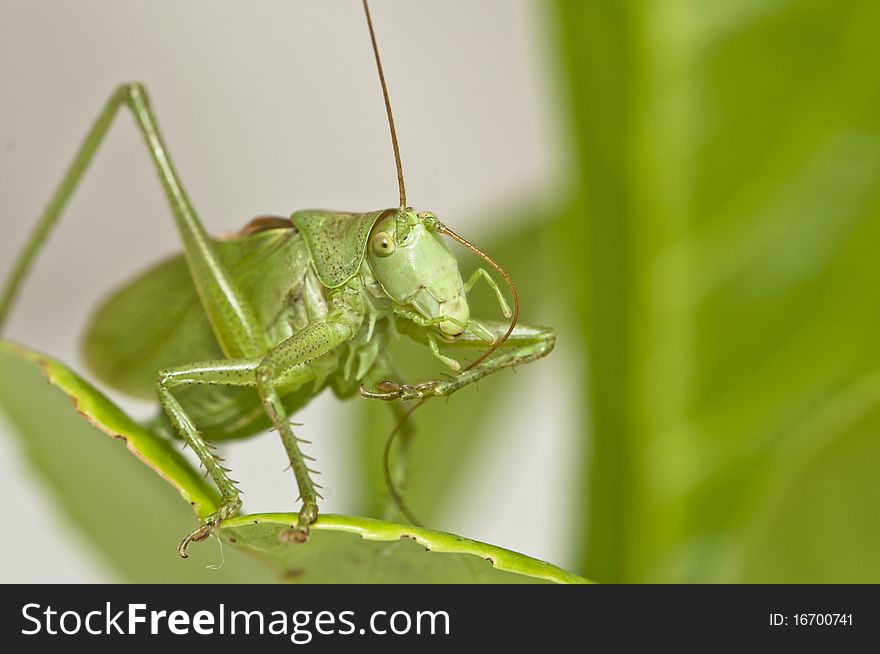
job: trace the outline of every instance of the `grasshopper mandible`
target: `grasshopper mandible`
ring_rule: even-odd
[[[319,487],[288,417],[329,386],[340,399],[356,395],[388,401],[400,420],[407,418],[401,402],[446,396],[502,368],[528,363],[551,352],[557,335],[552,329],[517,325],[519,303],[510,277],[487,255],[455,233],[430,212],[417,212],[407,205],[400,155],[389,97],[367,1],[362,0],[387,112],[398,178],[399,207],[363,213],[311,210],[297,211],[289,218],[257,217],[232,237],[212,239],[194,211],[168,153],[143,84],[121,84],[107,101],[17,259],[0,297],[0,330],[27,273],[82,178],[121,106],[132,111],[168,200],[184,252],[152,268],[110,296],[93,316],[84,340],[84,356],[91,372],[111,387],[136,397],[158,397],[167,430],[192,448],[221,493],[221,506],[180,542],[179,553],[184,559],[189,543],[206,539],[223,520],[241,510],[240,491],[214,450],[213,441],[248,437],[269,428],[277,430],[289,457],[302,502],[296,523],[282,537],[303,543],[318,513]],[[425,345],[452,372],[444,380],[410,385],[387,381],[394,374],[386,344],[400,332]],[[507,281],[513,297],[512,310],[491,274],[480,267],[465,282],[444,236],[476,252]],[[466,295],[479,279],[491,286],[506,321],[477,321],[471,317]],[[439,348],[459,352],[482,352],[465,368]]]

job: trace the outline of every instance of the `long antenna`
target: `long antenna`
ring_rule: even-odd
[[[397,172],[399,192],[400,209],[406,208],[406,195],[400,154],[390,101],[379,52],[376,38],[372,22],[367,0],[363,0],[363,5],[367,21],[376,63],[383,93],[384,99],[390,130]]]
[[[517,323],[519,315],[519,303],[517,290],[510,275],[493,259],[480,249],[441,223],[439,232],[450,237],[479,256],[492,266],[502,277],[507,284],[512,295],[514,306],[510,322],[505,334],[466,367],[464,371],[471,370],[495,352],[511,335]]]

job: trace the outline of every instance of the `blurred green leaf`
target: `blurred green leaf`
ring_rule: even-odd
[[[754,495],[746,505],[754,517],[740,557],[729,562],[730,569],[724,571],[726,578],[750,582],[801,583],[807,570],[811,580],[818,583],[860,583],[880,579],[880,561],[877,556],[876,508],[880,503],[880,486],[877,482],[877,470],[880,457],[880,373],[856,381],[827,404],[818,408],[760,470],[764,477],[752,487],[763,494],[759,497]]]
[[[283,544],[277,535],[297,520],[295,514],[247,515],[224,522],[220,534],[232,546],[220,553],[205,545],[189,548],[196,561],[182,561],[176,553],[176,541],[194,527],[192,517],[168,486],[159,483],[148,467],[167,481],[203,517],[217,507],[217,495],[171,443],[137,424],[94,388],[57,361],[8,341],[0,341],[0,403],[21,435],[28,457],[57,493],[61,506],[130,581],[235,581],[268,581],[268,571],[235,551],[246,552],[270,564],[282,579],[315,582],[451,582],[522,583],[532,579],[565,583],[584,583],[584,579],[551,565],[511,551],[448,534],[373,520],[343,516],[321,516],[313,528],[313,536],[307,545]],[[147,466],[142,465],[102,437],[101,431],[113,436]],[[198,564],[208,556],[213,569]],[[417,541],[420,546],[399,542],[403,539]],[[425,558],[425,548],[438,554]]]
[[[880,566],[864,545],[880,539],[880,525],[866,518],[876,492],[866,471],[878,466],[876,401],[870,400],[856,428],[841,414],[851,387],[880,368],[880,304],[871,292],[880,286],[880,263],[874,251],[880,239],[880,43],[880,4],[821,1],[701,3],[690,1],[632,2],[558,2],[566,96],[571,99],[578,186],[574,205],[559,234],[581,286],[575,292],[589,347],[590,369],[584,376],[592,394],[594,441],[587,458],[589,510],[585,570],[599,581],[855,580],[880,581]],[[805,456],[822,442],[822,456]],[[789,484],[783,493],[776,484],[783,477]]]

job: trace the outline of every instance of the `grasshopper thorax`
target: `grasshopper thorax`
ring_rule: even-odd
[[[455,337],[462,333],[469,318],[469,309],[463,282],[457,261],[439,232],[439,222],[433,214],[425,212],[417,214],[410,208],[385,211],[373,227],[367,243],[366,258],[374,277],[384,292],[395,303],[413,310],[429,321],[444,316],[452,318],[454,322],[446,320],[436,325],[440,334],[447,337]]]

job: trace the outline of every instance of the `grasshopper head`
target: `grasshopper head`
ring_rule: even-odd
[[[439,222],[433,214],[425,212],[417,214],[410,208],[386,212],[373,227],[367,245],[368,262],[376,279],[394,303],[410,307],[429,320],[443,316],[452,317],[457,322],[443,321],[437,325],[438,332],[445,337],[455,337],[462,333],[469,318],[469,309],[462,279],[457,261],[438,231]]]

